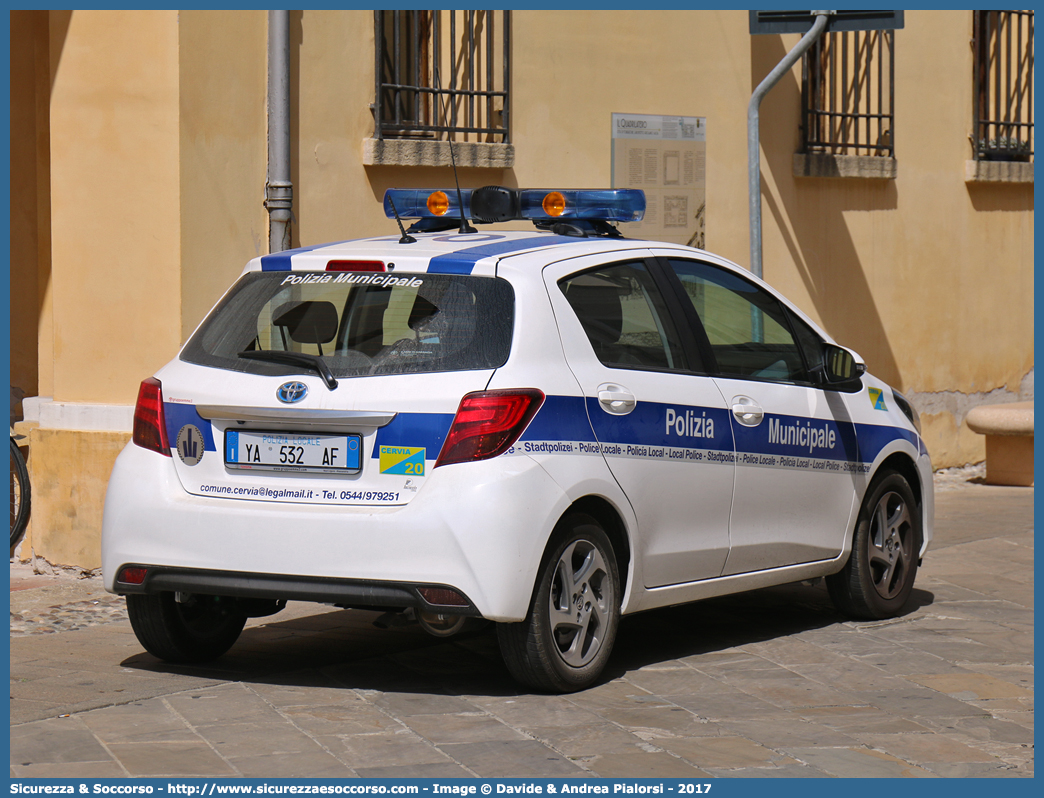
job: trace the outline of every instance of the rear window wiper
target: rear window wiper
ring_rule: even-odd
[[[332,391],[337,387],[338,383],[325,360],[321,357],[305,353],[275,350],[245,350],[238,353],[238,357],[279,363],[289,365],[300,366],[318,373],[328,388]]]

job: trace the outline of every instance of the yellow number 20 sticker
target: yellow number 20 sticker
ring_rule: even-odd
[[[415,475],[420,476],[424,475],[426,449],[422,447],[380,446],[379,461],[380,473],[398,475]]]

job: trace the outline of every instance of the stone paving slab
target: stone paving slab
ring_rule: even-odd
[[[639,751],[660,750],[643,741],[643,737],[637,732],[631,732],[607,720],[600,720],[590,724],[567,727],[529,727],[526,731],[531,737],[552,749],[560,752],[572,761],[589,760],[599,757],[615,757],[621,754],[630,754]]]
[[[410,730],[435,745],[468,742],[478,740],[499,742],[531,739],[519,730],[514,729],[497,719],[476,711],[469,712],[453,715],[415,715],[402,719]]]
[[[194,740],[189,742],[143,742],[114,744],[108,747],[112,755],[127,771],[131,777],[233,777],[240,774],[225,759],[220,756],[203,740]]]
[[[615,754],[611,756],[601,756],[584,763],[587,771],[584,775],[611,778],[681,778],[688,779],[707,778],[710,774],[676,756],[661,751],[639,751],[630,753]]]
[[[783,777],[990,778],[1033,776],[1033,490],[964,485],[937,494],[937,544],[925,561],[908,614],[877,624],[846,621],[834,611],[822,586],[791,585],[624,618],[604,683],[570,696],[522,693],[501,662],[494,628],[447,640],[432,639],[414,627],[375,629],[376,615],[294,603],[279,615],[252,621],[231,653],[206,667],[169,666],[142,652],[116,600],[99,590],[98,581],[19,575],[12,585],[10,774],[17,777],[497,777],[501,776],[741,778]]]
[[[91,779],[105,779],[126,778],[129,774],[118,762],[112,761],[105,762],[82,762],[62,764],[48,763],[31,764],[24,766],[13,765],[10,770],[10,777],[15,778],[42,778],[53,779],[68,778]]]
[[[732,733],[771,749],[779,750],[785,748],[799,746],[836,746],[857,745],[859,741],[853,736],[825,724],[821,724],[802,718],[788,717],[784,719],[759,719],[723,721],[720,725],[723,733]],[[929,730],[918,727],[924,731]]]
[[[790,749],[791,755],[812,767],[820,770],[828,775],[844,778],[932,778],[937,776],[931,771],[889,754],[869,748],[824,747],[822,748],[800,748]]]

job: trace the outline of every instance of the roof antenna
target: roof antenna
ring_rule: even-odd
[[[456,169],[452,138],[448,137],[447,142],[448,142],[455,183],[461,222],[459,230],[459,234],[477,233],[476,229],[468,224],[464,211],[464,207]],[[446,105],[446,98],[442,93],[440,77],[440,68],[436,65],[434,71],[436,83],[436,87],[442,100],[443,108],[444,120],[448,118],[448,113]]]
[[[416,243],[416,239],[407,233],[405,229],[396,208],[395,208],[393,199],[389,195],[388,199],[398,226],[402,235],[398,243],[403,244]]]

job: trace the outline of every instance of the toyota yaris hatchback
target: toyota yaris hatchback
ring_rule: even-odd
[[[406,614],[436,635],[453,634],[471,617],[494,621],[506,664],[516,678],[537,689],[568,692],[592,684],[607,663],[621,614],[822,576],[838,609],[855,618],[884,618],[902,611],[933,530],[931,464],[911,405],[768,286],[720,257],[682,246],[621,238],[608,222],[640,218],[645,202],[639,191],[543,192],[490,188],[461,192],[388,191],[387,215],[420,219],[408,233],[305,248],[254,258],[173,361],[140,385],[132,440],[116,461],[105,502],[103,565],[107,590],[126,595],[131,623],[142,646],[162,660],[188,662],[217,658],[234,644],[247,618],[276,613],[289,599]],[[472,231],[462,220],[534,219],[532,232]]]

